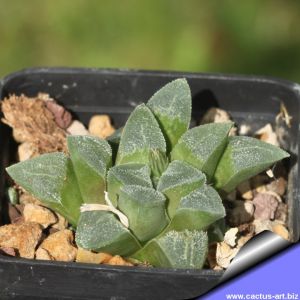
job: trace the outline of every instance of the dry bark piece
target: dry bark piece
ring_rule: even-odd
[[[1,107],[4,115],[3,122],[13,128],[14,136],[18,142],[28,142],[32,144],[34,148],[34,155],[39,154],[58,151],[67,151],[66,142],[66,134],[56,123],[53,115],[47,108],[45,102],[37,97],[31,98],[22,95],[20,96],[12,95],[8,98],[5,98],[2,102]]]
[[[18,157],[19,161],[24,161],[34,157],[37,153],[35,151],[34,144],[29,142],[24,142],[18,146]]]
[[[281,196],[283,196],[286,190],[287,184],[287,182],[285,178],[281,177],[279,177],[268,184],[266,185],[266,189],[269,191],[271,191]]]
[[[272,231],[280,236],[284,239],[289,240],[289,233],[286,227],[281,224],[277,223],[272,226]]]
[[[24,206],[23,215],[26,222],[35,222],[41,225],[44,229],[48,227],[48,226],[57,222],[57,218],[56,217],[52,211],[42,206],[33,204],[27,204]]]
[[[133,264],[127,261],[120,256],[118,255],[114,256],[106,263],[109,265],[128,266],[133,266]]]
[[[253,201],[243,201],[238,200],[230,202],[233,204],[233,208],[227,210],[227,218],[229,223],[234,226],[238,226],[242,224],[250,222],[252,220],[254,212],[254,206],[252,202]]]
[[[42,236],[42,229],[40,225],[36,223],[29,222],[25,222],[20,224],[15,224],[5,225],[0,228],[0,247],[5,247],[14,248],[18,250],[21,257],[28,258],[34,258],[35,249]]]
[[[236,255],[238,253],[239,249],[235,248],[231,248],[227,243],[223,242],[217,244],[216,257],[217,264],[221,267],[227,269],[231,261]]]
[[[235,247],[236,244],[237,234],[239,231],[240,230],[236,227],[232,228],[231,228],[225,233],[224,238],[224,242],[230,246],[233,247]]]
[[[268,123],[263,127],[256,131],[255,134],[259,139],[263,141],[271,144],[275,146],[279,146],[278,139],[277,141],[277,136],[272,127],[271,124]]]
[[[50,110],[54,116],[54,119],[56,123],[60,128],[65,129],[69,127],[72,122],[72,117],[71,113],[67,111],[64,107],[55,102],[55,101],[48,100],[45,102],[48,110]]]
[[[250,183],[249,181],[246,181],[242,182],[242,183],[238,185],[237,189],[241,195],[242,198],[246,200],[250,200],[253,199],[253,193],[251,189]]]
[[[54,260],[54,258],[50,255],[48,251],[40,247],[39,247],[36,252],[35,255],[35,259],[40,260]]]
[[[76,120],[74,120],[66,130],[70,135],[90,135],[89,131],[88,131],[82,123]]]
[[[275,212],[278,206],[278,201],[274,195],[271,195],[267,193],[258,193],[254,198],[252,202],[255,206],[255,210],[254,215],[255,219],[264,220],[270,220],[274,219],[275,215]]]
[[[104,139],[111,135],[115,132],[115,128],[112,126],[110,118],[108,115],[94,115],[90,120],[88,129],[91,135],[93,135]]]
[[[77,249],[73,244],[74,239],[73,232],[69,230],[65,229],[52,234],[47,237],[42,243],[39,248],[45,249],[55,260],[60,261],[67,261],[65,262],[74,261],[77,253]]]
[[[108,263],[112,257],[113,256],[107,253],[95,253],[88,250],[86,250],[82,248],[78,248],[76,259],[76,262],[87,263],[96,263],[94,264]]]
[[[17,256],[17,252],[14,248],[10,247],[0,247],[0,254],[9,256],[13,256],[13,257]]]

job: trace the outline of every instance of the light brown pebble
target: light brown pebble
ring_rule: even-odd
[[[39,205],[31,204],[29,203],[24,206],[23,215],[26,222],[35,222],[39,224],[44,228],[47,228],[48,226],[57,222],[57,219],[53,212],[48,209]]]
[[[27,160],[31,158],[35,155],[35,150],[33,144],[29,142],[24,142],[18,146],[18,155],[19,161],[23,161]]]
[[[42,248],[46,250],[55,260],[60,261],[74,261],[76,257],[77,253],[77,249],[73,244],[74,237],[72,231],[66,229],[54,233],[50,235],[44,240],[40,246]]]
[[[89,131],[88,131],[82,123],[76,120],[74,120],[71,124],[66,130],[70,135],[90,135]]]
[[[27,192],[25,192],[21,194],[19,198],[20,204],[21,204],[25,205],[29,203],[39,205],[43,204],[42,203],[41,201],[33,196]]]
[[[100,138],[106,139],[105,138],[111,135],[115,132],[115,128],[112,126],[111,121],[108,115],[94,115],[90,120],[88,129],[89,129],[90,134],[91,134]]]
[[[68,226],[68,222],[64,217],[57,213],[56,212],[57,222],[51,226],[51,228],[56,229],[59,231],[62,230],[66,229]]]
[[[0,228],[0,247],[6,247],[13,248],[18,250],[20,256],[26,258],[34,258],[35,249],[42,236],[42,228],[39,224],[31,222],[22,222],[24,223],[16,224],[5,225]]]
[[[114,256],[107,262],[108,265],[112,265],[129,266],[133,266],[133,264],[127,261],[120,256],[118,255]]]
[[[40,247],[39,247],[36,252],[35,255],[35,259],[40,260],[54,260],[54,258],[50,255],[48,251]]]
[[[289,240],[289,233],[285,226],[284,226],[280,224],[276,224],[272,226],[272,231],[280,236],[284,239]]]
[[[78,248],[76,259],[76,262],[87,263],[96,263],[94,264],[108,263],[112,257],[113,256],[107,253],[94,253],[88,250],[82,249],[83,248]]]

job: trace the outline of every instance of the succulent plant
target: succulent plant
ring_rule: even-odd
[[[216,123],[202,125],[189,129],[191,117],[191,92],[186,79],[177,79],[167,84],[154,94],[147,104],[141,104],[134,109],[123,128],[106,140],[90,136],[67,136],[69,154],[57,153],[46,154],[8,167],[7,171],[12,178],[26,190],[41,200],[45,205],[63,215],[76,230],[76,241],[78,246],[94,251],[121,255],[148,262],[156,267],[187,268],[202,268],[205,261],[208,245],[208,236],[207,231],[226,215],[219,192],[226,193],[232,191],[240,183],[266,169],[289,155],[279,148],[250,137],[228,136],[234,122]]]

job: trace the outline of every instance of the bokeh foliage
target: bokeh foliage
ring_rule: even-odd
[[[148,0],[144,1],[134,0],[111,1],[93,0],[26,0],[0,0],[0,76],[25,67],[40,66],[74,66],[161,69],[207,72],[224,72],[267,75],[281,77],[300,82],[300,1],[286,0],[255,0],[247,1],[225,0],[189,0],[185,1],[165,0]]]

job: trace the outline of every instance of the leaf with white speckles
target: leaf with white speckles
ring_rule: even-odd
[[[180,232],[174,231],[170,231],[148,242],[143,248],[133,255],[134,258],[140,261],[145,261],[156,267],[171,268],[196,269],[201,269],[205,261],[208,249],[208,241],[207,234],[202,231],[192,231],[186,230]]]
[[[32,159],[21,162],[11,166],[6,169],[8,173],[20,186],[43,202],[44,204],[58,212],[65,217],[71,224],[75,226],[79,217],[80,212],[79,208],[82,203],[82,199],[71,161],[69,158],[62,153],[52,153],[48,154],[45,154]]]
[[[191,118],[191,108],[192,102],[190,89],[186,79],[182,78],[183,79],[177,79],[169,83],[164,86],[153,95],[148,102],[147,105],[151,110],[157,119],[160,125],[165,136],[167,142],[168,150],[171,150],[183,133],[187,132]]]
[[[173,218],[168,226],[165,231],[175,230],[180,231],[185,229],[192,230],[203,230],[216,221],[224,217],[225,215],[225,210],[223,205],[222,200],[216,190],[210,186],[205,184],[181,199],[178,207]]]
[[[109,197],[114,206],[117,206],[117,200],[120,193],[121,187],[125,185],[138,185],[147,187],[151,188],[152,184],[150,176],[150,169],[147,165],[141,164],[125,164],[123,165],[118,165],[113,167],[108,171],[107,178],[107,189]]]
[[[140,245],[136,239],[127,228],[122,225],[113,213],[105,211],[87,211],[81,213],[76,233],[76,241],[77,245],[84,249],[91,250],[98,252],[105,252],[114,255],[119,255],[126,256],[131,254],[140,249]]]
[[[107,169],[111,166],[112,162],[111,160],[112,152],[108,142],[100,138],[89,136],[68,136],[67,139],[68,147],[78,182],[82,197],[85,203],[105,203],[104,196],[104,192],[106,188],[106,175]]]
[[[219,160],[226,146],[228,136],[229,132],[233,125],[232,121],[222,123],[214,123],[202,125],[188,130],[180,139],[177,144],[173,149],[171,153],[171,160],[181,160],[191,164],[192,165],[205,173],[208,180],[211,180]]]
[[[168,224],[168,218],[165,209],[166,199],[163,194],[151,188],[134,185],[128,185],[121,188],[118,203],[119,209],[128,217],[130,229],[137,238],[142,242],[147,241],[159,234]]]
[[[181,199],[183,197],[187,195],[195,189],[198,188],[204,184],[206,180],[204,173],[190,165],[182,161],[175,160],[169,164],[168,168],[161,176],[157,186],[157,190],[163,193],[167,197],[168,201],[167,211],[170,218],[173,217]]]
[[[216,188],[230,193],[238,184],[267,169],[275,163],[289,156],[289,154],[283,150],[277,147],[254,138],[239,136],[231,137],[230,136],[228,144],[218,164],[214,177]]]
[[[154,116],[150,110],[145,104],[141,104],[135,108],[129,117],[122,132],[120,143],[116,160],[116,164],[135,163],[149,164],[149,156],[150,150],[155,149],[160,150],[158,151],[166,152],[166,143],[163,135],[157,121]]]

